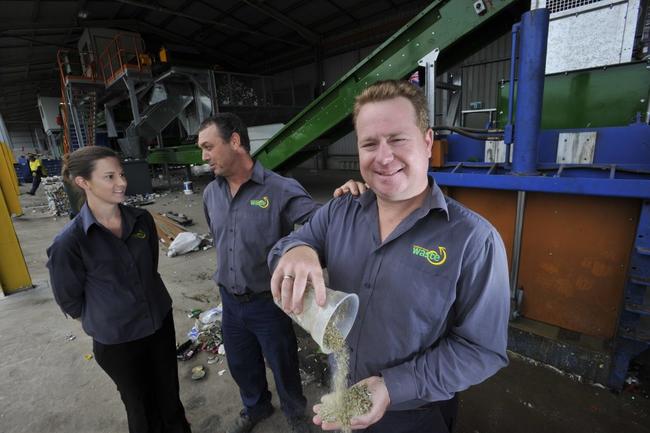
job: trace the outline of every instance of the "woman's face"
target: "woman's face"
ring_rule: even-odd
[[[116,157],[106,157],[96,161],[90,179],[84,179],[79,176],[75,180],[80,187],[84,189],[87,199],[92,202],[97,201],[109,204],[118,204],[124,201],[127,182],[121,163]]]

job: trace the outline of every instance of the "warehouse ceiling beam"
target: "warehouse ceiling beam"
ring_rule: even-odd
[[[241,38],[239,34],[235,34],[225,38],[223,41],[220,41],[220,44],[226,46],[230,45],[234,41],[246,44],[250,46],[250,44],[246,42]],[[289,5],[281,12],[286,14],[291,11],[303,6],[308,0],[299,0]],[[256,25],[257,28],[262,28],[273,21],[271,18],[267,18],[267,19],[261,22]],[[268,51],[256,45],[255,50],[263,54],[263,57],[267,57],[266,52]],[[302,45],[300,49],[310,48],[310,45]],[[233,10],[237,8],[237,6],[235,6],[229,10]],[[236,3],[236,5],[240,5],[243,3]]]
[[[33,4],[32,14],[31,19],[31,21],[37,21],[40,11],[40,6],[41,0],[35,0]]]
[[[285,26],[293,30],[297,33],[304,39],[312,45],[318,45],[322,36],[314,32],[292,19],[286,14],[259,0],[241,0],[246,4],[254,8],[284,25]]]
[[[61,21],[56,21],[40,23],[28,22],[4,22],[0,23],[0,32],[5,34],[24,33],[29,33],[33,31],[60,30],[62,34],[71,28],[74,30],[82,30],[88,27],[118,27],[126,25],[137,26],[138,22],[134,20],[127,19],[123,20],[117,19],[108,19],[104,20],[83,20],[74,26],[69,23],[61,23]]]
[[[166,18],[161,22],[160,22],[159,26],[165,28],[171,23],[171,21],[175,19],[175,15],[170,15]],[[184,2],[179,5],[180,6],[174,9],[174,10],[178,11],[182,11],[186,9],[194,0],[185,0]]]
[[[15,35],[0,34],[0,38],[9,38],[21,40],[25,41],[30,43],[22,48],[30,48],[35,45],[38,46],[54,46],[62,48],[67,48],[67,46],[59,44],[54,45],[50,42],[46,42],[38,40],[33,37],[27,37],[23,36]],[[37,35],[32,35],[35,36]]]
[[[337,3],[333,0],[326,0],[328,4],[329,4],[352,20],[353,22],[358,23],[359,19],[357,18],[350,12],[345,8],[342,7]]]
[[[141,22],[139,26],[142,30],[156,34],[159,36],[167,39],[176,41],[183,44],[197,47],[206,53],[214,56],[217,58],[229,63],[233,66],[242,69],[247,67],[247,63],[242,59],[233,57],[221,51],[208,46],[200,42],[186,38],[186,37],[177,33],[166,30],[145,22]]]
[[[200,23],[210,24],[232,31],[248,33],[258,36],[275,40],[293,46],[304,46],[304,44],[297,43],[294,41],[277,37],[254,30],[228,25],[212,19],[208,19],[165,8],[165,7],[148,4],[133,0],[115,0],[119,2],[131,5],[164,13],[175,15]]]
[[[241,8],[241,3],[234,3],[236,5],[227,10],[222,9],[213,4],[199,0],[199,3],[208,8],[249,28],[253,28],[250,24],[232,14],[235,11]],[[196,39],[196,36],[204,34],[208,37],[210,36],[209,32],[213,30],[214,26],[204,25],[188,36],[191,39]],[[267,53],[266,51],[260,49],[259,45],[254,45],[244,39],[240,39],[239,42],[244,44],[248,47],[262,53],[263,55]],[[226,37],[230,36],[222,31],[220,32]],[[199,39],[203,39],[205,37],[199,37]],[[216,20],[219,17],[215,17]]]

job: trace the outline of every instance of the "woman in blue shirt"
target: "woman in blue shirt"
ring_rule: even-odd
[[[106,147],[93,146],[80,149],[66,156],[62,172],[63,180],[84,192],[86,200],[78,215],[67,224],[48,249],[48,263],[54,298],[65,314],[81,321],[84,331],[93,338],[93,351],[97,362],[115,383],[126,409],[130,433],[154,432],[186,433],[191,431],[179,396],[178,373],[175,352],[175,335],[170,297],[158,271],[158,240],[152,216],[146,211],[122,205],[125,195],[127,183],[121,163],[116,153]]]

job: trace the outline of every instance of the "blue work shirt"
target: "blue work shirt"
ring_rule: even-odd
[[[347,195],[331,201],[318,211],[307,224],[277,243],[269,255],[269,264],[273,269],[283,253],[297,245],[308,245],[316,250],[323,266],[328,268],[329,286],[334,289],[358,294],[360,302],[358,315],[347,339],[350,350],[350,381],[354,383],[371,376],[383,375],[391,401],[389,410],[413,409],[430,402],[450,399],[456,393],[491,376],[508,362],[506,353],[509,310],[509,283],[506,253],[500,236],[486,220],[444,195],[431,179],[431,194],[427,195],[422,206],[405,218],[385,240],[381,243],[376,195],[370,190],[357,198]]]
[[[319,206],[296,180],[284,177],[264,168],[259,162],[255,162],[250,179],[240,187],[233,198],[227,180],[219,175],[204,190],[204,209],[207,221],[215,242],[218,266],[213,278],[215,282],[232,294],[259,293],[270,290],[270,273],[266,262],[267,254],[275,243],[294,229],[295,224],[303,224],[309,219]]]
[[[54,298],[64,313],[74,318],[81,318],[84,331],[102,344],[117,344],[135,340],[151,335],[161,327],[164,318],[171,308],[171,299],[158,272],[158,238],[153,218],[147,211],[122,205],[118,206],[122,217],[122,238],[117,237],[97,221],[85,203],[78,215],[65,226],[47,250],[49,271]]]

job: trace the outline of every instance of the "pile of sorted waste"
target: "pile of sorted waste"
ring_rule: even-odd
[[[221,322],[222,306],[220,305],[205,311],[198,310],[194,310],[187,315],[196,318],[195,323],[188,333],[188,340],[181,344],[177,349],[177,358],[181,360],[188,360],[201,351],[207,352],[213,355],[225,355],[225,351],[221,329]]]
[[[70,210],[70,205],[67,193],[65,191],[62,178],[61,176],[51,176],[43,178],[44,189],[48,204],[48,208],[53,216],[60,216],[69,214]]]

